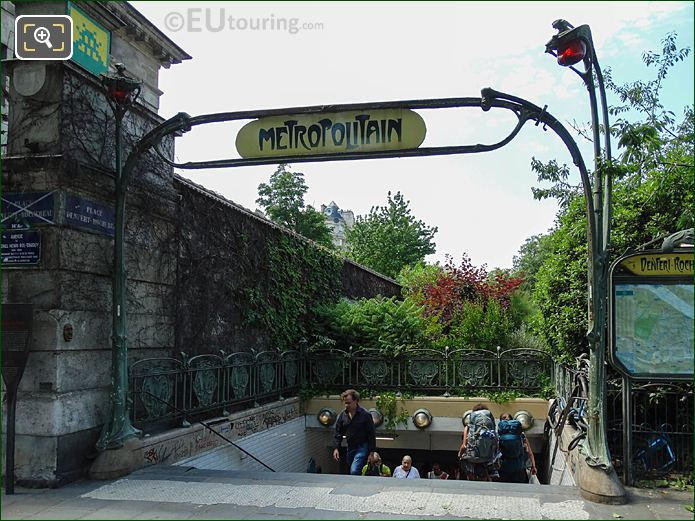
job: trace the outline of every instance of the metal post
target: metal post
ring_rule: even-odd
[[[15,443],[15,418],[17,398],[17,387],[6,387],[7,407],[6,452],[5,490],[7,495],[14,495],[14,465]]]
[[[583,59],[585,72],[572,68],[583,80],[589,94],[595,164],[592,189],[593,211],[588,217],[593,223],[589,244],[588,297],[588,330],[587,337],[590,352],[589,367],[589,392],[587,411],[588,434],[583,448],[589,464],[609,469],[611,465],[607,441],[604,403],[605,393],[605,368],[607,301],[607,288],[611,209],[610,204],[612,186],[610,162],[610,131],[604,84],[594,47],[589,26],[585,25],[575,28],[565,20],[556,20],[552,26],[559,31],[546,46],[546,51],[556,55],[567,42],[579,40],[586,45],[586,54]],[[602,113],[605,130],[605,165],[602,157],[596,91],[593,76],[594,70],[597,76],[602,105]]]
[[[623,430],[622,434],[623,450],[623,478],[626,486],[632,486],[633,475],[632,460],[632,415],[633,409],[632,402],[631,381],[628,376],[623,376],[622,381],[622,404]]]
[[[15,465],[16,407],[20,382],[28,360],[30,343],[33,327],[33,304],[10,304],[6,303],[1,305],[0,315],[2,319],[0,330],[2,329],[0,367],[5,389],[5,398],[7,402],[6,435],[5,443],[6,449],[6,456],[5,461],[6,467],[5,482],[7,495],[14,494]]]
[[[123,118],[138,96],[140,91],[139,82],[126,77],[123,66],[118,64],[118,76],[104,76],[103,82],[107,89],[108,100],[115,116],[115,167],[116,171],[115,182],[115,227],[112,290],[112,356],[111,405],[110,418],[106,423],[96,446],[100,450],[121,448],[126,440],[137,435],[141,432],[133,427],[130,420],[128,407],[127,327],[126,302],[125,231],[125,207],[127,187],[127,180],[122,167],[122,126]]]
[[[596,257],[594,263],[594,305],[595,315],[593,327],[594,340],[590,354],[590,367],[588,416],[590,428],[588,434],[589,453],[595,463],[608,466],[610,461],[606,432],[606,423],[604,403],[605,393],[605,356],[607,344],[606,330],[607,324],[607,300],[608,294],[607,283],[609,263],[609,253],[612,182],[610,164],[610,134],[605,89],[590,31],[587,30],[585,41],[588,47],[583,78],[589,92],[595,159],[594,184],[594,200],[596,224]],[[605,165],[601,152],[597,102],[593,74],[594,70],[599,81],[599,89],[603,108],[602,112],[605,129]]]

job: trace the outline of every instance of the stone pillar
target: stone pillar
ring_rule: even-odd
[[[111,282],[113,245],[114,163],[114,130],[111,112],[101,91],[99,75],[72,61],[13,61],[4,69],[9,77],[9,134],[2,175],[3,197],[12,197],[22,205],[43,198],[26,209],[41,209],[35,213],[25,211],[2,226],[28,229],[39,235],[40,251],[37,261],[27,265],[2,266],[2,303],[34,303],[35,313],[29,360],[19,389],[16,429],[16,475],[18,483],[31,486],[58,486],[82,476],[96,455],[95,444],[109,409],[111,350]],[[159,161],[144,161],[129,193],[127,230],[130,321],[128,332],[131,360],[170,353],[174,345],[172,296],[175,288],[176,258],[176,201],[172,169]],[[189,57],[126,3],[95,4],[72,4],[110,35],[109,70],[117,62],[124,62],[129,74],[145,81],[141,103],[134,109],[127,123],[127,146],[162,119],[156,113],[161,92],[157,88],[158,69]],[[15,14],[69,14],[67,2],[17,3]],[[173,157],[173,139],[161,147]],[[5,204],[2,218],[11,213]]]

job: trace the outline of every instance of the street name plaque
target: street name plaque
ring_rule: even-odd
[[[113,237],[115,234],[115,213],[113,207],[74,195],[66,194],[65,217],[65,223],[71,226],[98,232]]]
[[[2,267],[19,266],[29,266],[39,264],[41,259],[41,235],[39,230],[11,230],[2,232],[1,253],[0,259]]]
[[[54,224],[53,218],[54,214],[54,192],[9,192],[1,194],[0,201],[1,222],[4,230],[13,229],[27,229],[30,225],[41,224],[46,224],[50,225]]]

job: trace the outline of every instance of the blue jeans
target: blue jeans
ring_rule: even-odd
[[[348,448],[347,455],[347,462],[350,467],[350,474],[355,475],[361,475],[362,468],[367,463],[368,447],[368,443],[364,443],[353,448]]]

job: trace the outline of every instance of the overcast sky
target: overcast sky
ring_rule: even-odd
[[[561,17],[575,25],[590,24],[602,69],[611,68],[617,83],[654,77],[641,62],[643,51],[661,51],[661,40],[667,32],[677,31],[679,46],[693,46],[693,2],[451,3],[305,3],[139,2],[131,3],[194,58],[160,72],[161,116],[168,117],[182,111],[191,114],[325,104],[468,96],[479,96],[481,88],[491,87],[543,106],[563,123],[590,120],[588,96],[578,76],[544,52],[544,45],[555,32],[550,23]],[[476,265],[486,263],[489,267],[511,267],[512,259],[525,239],[552,227],[557,208],[555,201],[534,201],[530,189],[538,184],[530,168],[531,157],[571,164],[569,154],[558,137],[528,123],[519,136],[499,151],[467,155],[342,162],[293,164],[291,169],[303,172],[309,189],[305,201],[316,207],[334,200],[341,208],[365,215],[371,206],[385,204],[387,191],[401,191],[410,202],[415,216],[440,229],[435,237],[438,252],[427,261],[443,260],[446,253],[458,260],[465,251]],[[426,146],[497,142],[508,134],[516,120],[509,112],[471,109],[419,111],[427,125]],[[274,165],[210,171],[184,171],[179,173],[253,210],[259,183],[268,181]],[[239,124],[219,124],[199,127],[176,141],[177,160],[188,161],[238,157],[233,144]],[[664,90],[665,104],[680,117],[684,106],[693,103],[693,55],[667,78]],[[591,145],[577,137],[588,167],[593,166]],[[266,30],[252,30],[265,19]],[[617,102],[609,93],[609,103]]]

